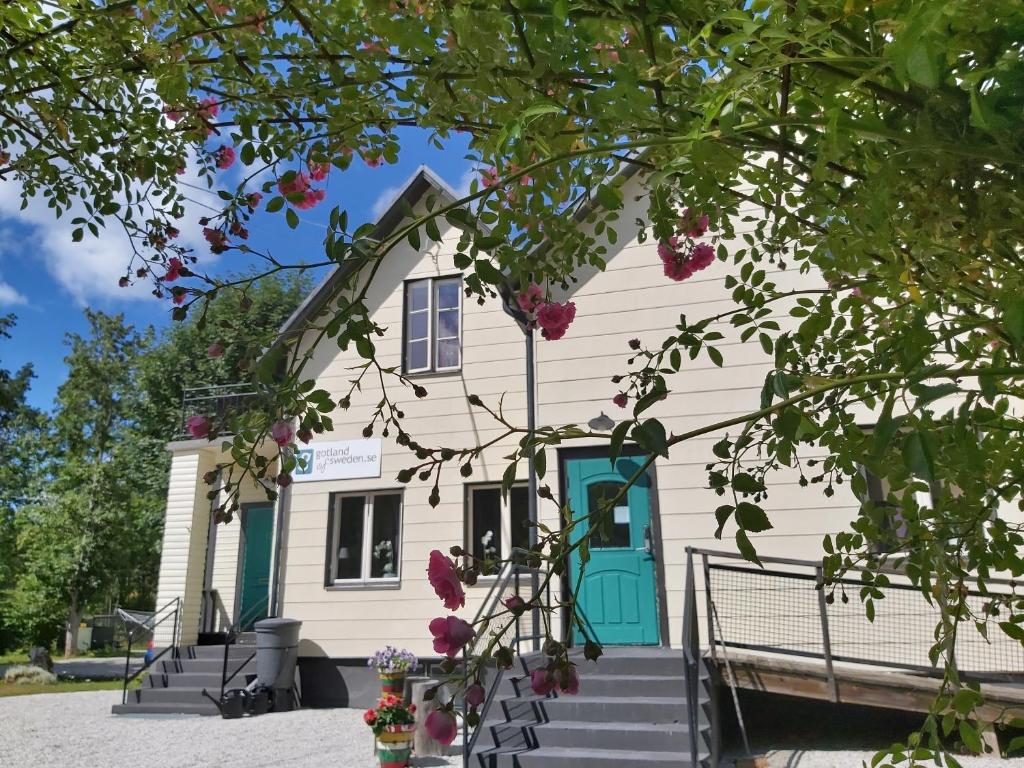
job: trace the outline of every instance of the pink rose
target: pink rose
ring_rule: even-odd
[[[277,183],[278,189],[282,195],[287,197],[288,195],[305,192],[309,187],[309,178],[305,172],[298,172],[288,182],[283,179],[279,179]]]
[[[525,611],[526,603],[519,595],[513,595],[503,601],[503,605],[515,615],[520,615]]]
[[[707,230],[709,223],[709,217],[705,214],[699,214],[688,207],[684,211],[680,220],[680,228],[684,231],[687,236],[692,238],[701,237]]]
[[[328,176],[330,169],[330,165],[326,163],[314,163],[308,163],[310,180],[319,181],[323,181]]]
[[[465,593],[458,577],[453,561],[438,550],[430,551],[427,573],[429,582],[448,610],[456,610],[465,605]]]
[[[321,189],[316,190],[312,189],[308,189],[303,192],[304,197],[301,201],[293,203],[295,208],[305,210],[314,207],[325,198],[325,191]]]
[[[658,250],[658,254],[662,261],[667,264],[669,262],[680,258],[680,254],[678,250],[679,241],[677,236],[673,236],[659,243]]]
[[[185,289],[179,288],[174,288],[172,294],[172,300],[175,305],[183,305],[187,297],[187,293]]]
[[[261,193],[257,192],[252,192],[254,193],[249,193],[246,197],[246,205],[250,210],[254,210],[260,203],[263,197]]]
[[[210,97],[200,100],[198,112],[203,119],[208,120],[217,115],[219,110],[218,104],[214,98]]]
[[[457,734],[458,729],[454,716],[449,712],[445,710],[433,710],[427,717],[425,723],[425,727],[429,735],[437,742],[447,745],[453,742]]]
[[[478,707],[483,704],[485,697],[485,692],[483,686],[479,684],[475,684],[468,687],[465,693],[465,700],[468,705],[472,707]]]
[[[127,287],[130,283],[129,278],[122,276],[118,282],[119,287],[123,288]]]
[[[224,253],[229,247],[226,234],[222,230],[204,227],[203,232],[204,237],[210,245],[210,249],[212,253]]]
[[[165,282],[172,282],[176,280],[181,276],[180,272],[184,265],[179,257],[171,257],[167,263],[167,271],[162,280]]]
[[[373,168],[379,167],[383,162],[383,155],[371,155],[364,153],[361,155],[364,162],[368,167]]]
[[[491,167],[480,172],[482,184],[484,188],[489,188],[496,185],[499,180],[498,172],[495,167]]]
[[[695,245],[689,259],[690,264],[695,271],[702,270],[711,265],[715,260],[715,255],[714,250],[710,245],[703,243]]]
[[[560,668],[555,671],[554,676],[557,681],[559,690],[567,694],[572,695],[578,694],[580,683],[578,674],[575,666],[571,665],[566,668]]]
[[[288,422],[283,420],[279,420],[272,425],[270,435],[279,447],[284,447],[291,443],[294,436],[294,430]]]
[[[536,695],[540,696],[546,696],[554,690],[556,684],[554,678],[546,668],[532,670],[531,676],[531,688]]]
[[[545,339],[554,340],[562,338],[575,317],[575,305],[572,301],[563,303],[547,302],[540,305],[536,311],[538,325],[542,328],[542,335]]]
[[[292,483],[292,478],[290,474],[286,473],[281,473],[277,475],[276,481],[277,485],[283,488],[287,487]]]
[[[624,393],[617,393],[613,398],[613,403],[620,408],[625,408],[628,402],[628,396]]]
[[[516,300],[521,310],[526,313],[533,312],[543,299],[543,291],[537,283],[531,281],[527,287],[521,292],[516,295]]]
[[[209,358],[214,359],[222,357],[225,350],[223,346],[218,342],[214,342],[207,348],[207,354]]]
[[[187,420],[186,424],[187,430],[194,439],[202,439],[207,437],[210,433],[212,429],[212,424],[207,417],[200,415],[193,415]]]
[[[455,616],[434,618],[428,625],[429,630],[434,637],[433,646],[435,652],[444,654],[453,659],[471,639],[475,636],[475,632],[469,623]]]
[[[216,165],[219,169],[225,170],[231,167],[235,163],[236,155],[234,147],[223,145],[214,152],[214,157]]]

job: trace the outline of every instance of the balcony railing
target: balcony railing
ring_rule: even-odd
[[[187,422],[192,416],[201,415],[211,419],[218,426],[226,425],[231,417],[251,408],[255,405],[258,394],[250,384],[230,384],[187,389],[183,390],[181,416],[177,439],[187,439],[191,437],[188,431]]]

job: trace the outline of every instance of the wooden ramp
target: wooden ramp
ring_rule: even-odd
[[[831,680],[825,664],[821,660],[786,657],[764,653],[743,652],[730,649],[725,657],[720,651],[708,659],[726,685],[735,684],[738,688],[811,699],[891,709],[928,712],[940,689],[941,679],[919,673],[850,664],[834,663]],[[980,688],[986,702],[978,711],[979,716],[990,721],[1008,722],[1013,719],[1024,717],[1024,670],[1019,674],[1005,674],[1003,681],[982,683]]]

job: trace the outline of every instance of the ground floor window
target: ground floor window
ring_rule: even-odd
[[[529,529],[525,524],[529,518],[529,491],[526,485],[517,485],[512,487],[506,499],[502,499],[501,484],[467,486],[467,549],[476,559],[496,561],[509,558],[515,550],[526,550],[529,545]]]
[[[400,564],[402,498],[401,493],[389,492],[338,494],[332,495],[329,515],[327,557],[324,581],[328,584],[399,579]]]

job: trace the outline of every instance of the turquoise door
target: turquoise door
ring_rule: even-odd
[[[582,584],[579,589],[579,605],[593,633],[601,644],[622,645],[653,645],[659,642],[658,618],[650,502],[650,479],[644,475],[615,505],[611,513],[611,523],[606,529],[606,540],[598,532],[592,536],[589,547],[590,559],[582,569]],[[581,521],[571,534],[571,542],[579,542],[586,529],[586,518],[598,519],[602,502],[612,500],[640,465],[635,457],[621,457],[613,466],[607,458],[570,459],[565,463],[568,498],[575,520]],[[570,556],[570,589],[575,590],[581,578],[581,559],[576,549]],[[574,627],[574,640],[578,643],[584,639],[578,627]]]
[[[241,591],[238,618],[243,630],[251,629],[254,622],[267,617],[269,593],[271,549],[273,518],[273,510],[272,506],[258,507],[246,507],[242,516],[242,532],[243,542],[241,566]]]

